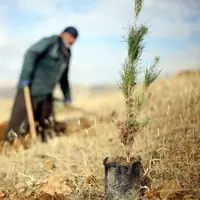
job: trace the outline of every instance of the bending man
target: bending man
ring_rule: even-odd
[[[58,82],[59,83],[63,92],[65,99],[65,103],[67,104],[71,103],[71,95],[69,83],[68,78],[69,64],[71,53],[70,46],[73,45],[78,36],[78,31],[73,27],[68,27],[59,35],[53,35],[53,36],[44,38],[29,48],[25,54],[24,61],[18,85],[17,94],[14,103],[9,123],[8,128],[5,135],[5,140],[12,144],[16,138],[23,137],[28,133],[29,127],[23,90],[25,86],[28,86],[30,89],[33,110],[35,119],[39,124],[42,130],[41,134],[43,143],[47,141],[46,134],[49,130],[49,118],[52,113],[52,104],[53,106],[52,97],[53,91]]]

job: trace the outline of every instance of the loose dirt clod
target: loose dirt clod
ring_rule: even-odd
[[[56,166],[53,160],[49,159],[50,160],[45,160],[44,164],[44,168],[48,170],[53,170],[57,167]]]
[[[160,195],[161,199],[165,199],[163,198],[169,199],[170,195],[171,197],[171,198],[181,191],[181,189],[182,189],[178,180],[177,179],[173,179],[175,180],[172,180],[166,183],[162,188],[160,192]]]
[[[0,191],[0,199],[1,199],[6,197],[6,193]]]
[[[68,187],[65,183],[65,181],[62,177],[62,176],[56,174],[51,176],[50,176],[47,181],[47,184],[40,188],[40,193],[42,193],[47,194],[52,196],[61,195],[65,195],[63,196],[69,195],[73,192],[72,191],[69,186]]]

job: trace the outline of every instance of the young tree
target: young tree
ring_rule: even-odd
[[[148,27],[143,24],[138,24],[138,19],[143,6],[143,0],[135,0],[135,9],[133,25],[130,26],[128,30],[128,36],[126,40],[128,48],[128,53],[127,58],[123,65],[121,72],[121,80],[119,84],[119,90],[123,95],[125,99],[126,109],[126,119],[123,121],[118,121],[117,125],[120,131],[119,135],[122,143],[124,147],[125,156],[123,157],[109,159],[109,158],[104,159],[105,175],[105,181],[106,199],[111,200],[133,200],[137,199],[141,194],[141,188],[145,188],[144,186],[150,185],[147,177],[143,174],[143,169],[141,161],[131,158],[130,152],[134,142],[135,136],[147,125],[149,121],[148,116],[146,119],[142,120],[139,119],[139,115],[142,108],[146,101],[145,97],[147,90],[151,83],[155,81],[161,71],[157,71],[156,67],[159,63],[159,57],[155,56],[153,64],[149,68],[145,70],[143,84],[141,84],[142,89],[137,89],[137,80],[139,75],[141,71],[142,63],[141,64],[142,55],[145,45],[144,40],[148,33]]]
[[[137,133],[148,124],[149,120],[148,117],[142,121],[138,120],[138,115],[146,101],[145,94],[147,90],[150,85],[159,75],[160,71],[157,71],[156,67],[159,63],[160,58],[156,56],[154,59],[154,63],[149,68],[145,70],[145,75],[143,83],[143,87],[140,92],[136,91],[137,85],[137,78],[141,71],[141,58],[145,45],[144,40],[148,33],[148,27],[143,24],[138,24],[138,19],[140,15],[143,5],[143,0],[135,0],[135,9],[133,25],[130,26],[128,30],[127,47],[128,45],[128,55],[121,72],[121,80],[119,84],[119,90],[123,95],[125,99],[126,107],[126,120],[122,122],[118,122],[117,124],[120,130],[120,141],[124,144],[125,154],[126,158],[129,163],[130,159],[130,152],[133,145],[134,139]]]

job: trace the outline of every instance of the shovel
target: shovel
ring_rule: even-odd
[[[26,107],[28,118],[28,120],[30,128],[30,134],[33,141],[36,141],[37,137],[35,125],[35,122],[33,113],[32,102],[31,104],[30,90],[28,86],[26,86],[25,85],[24,90],[25,101]]]

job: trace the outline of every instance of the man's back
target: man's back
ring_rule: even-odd
[[[28,49],[24,57],[24,61],[22,69],[18,86],[18,91],[14,103],[10,120],[6,131],[5,138],[11,144],[20,137],[24,137],[27,133],[29,129],[29,122],[26,110],[26,103],[24,97],[24,89],[28,87],[30,88],[31,101],[34,120],[38,122],[39,131],[43,142],[47,141],[47,136],[52,130],[50,119],[53,114],[53,101],[52,94],[55,87],[57,83],[60,83],[61,88],[63,92],[64,99],[64,103],[67,104],[71,103],[71,94],[68,79],[68,72],[70,56],[71,56],[70,47],[75,41],[78,36],[78,31],[73,27],[68,27],[58,36],[53,36],[44,38],[39,41]]]
[[[26,80],[30,81],[31,95],[41,99],[52,92],[57,82],[59,82],[63,73],[68,70],[68,66],[71,53],[69,49],[65,55],[61,52],[60,44],[60,40],[59,36],[55,36],[44,38],[32,46],[28,49],[25,55],[23,67],[20,78],[19,89],[24,87],[20,84],[21,80]]]

